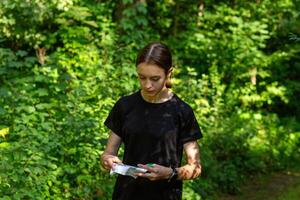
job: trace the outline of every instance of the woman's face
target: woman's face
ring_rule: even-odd
[[[162,89],[166,88],[167,75],[165,74],[165,70],[162,68],[154,64],[140,63],[137,67],[137,72],[141,88],[145,95],[153,97],[156,96]]]

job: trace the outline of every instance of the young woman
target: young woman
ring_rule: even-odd
[[[104,124],[111,130],[106,149],[101,156],[101,162],[104,168],[110,170],[114,163],[118,163],[136,166],[146,169],[148,173],[138,173],[136,179],[129,176],[118,175],[113,195],[113,200],[132,200],[136,199],[151,200],[170,200],[182,198],[182,180],[197,178],[201,172],[201,168],[199,154],[199,148],[196,140],[202,137],[198,124],[191,107],[170,90],[170,79],[172,71],[172,59],[171,54],[167,46],[158,42],[147,44],[139,53],[136,62],[138,76],[141,88],[140,90],[130,95],[122,97],[115,104]],[[124,143],[124,156],[122,162],[118,157],[118,151],[121,143]],[[183,151],[186,156],[187,164],[181,166]]]

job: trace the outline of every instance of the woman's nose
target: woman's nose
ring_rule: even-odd
[[[146,81],[145,86],[147,89],[152,87],[151,81],[147,80]]]

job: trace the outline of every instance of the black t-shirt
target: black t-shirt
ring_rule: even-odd
[[[130,165],[153,163],[169,167],[180,167],[183,151],[183,144],[190,141],[194,141],[201,138],[202,135],[193,111],[190,106],[179,98],[175,93],[169,101],[161,103],[150,103],[144,100],[139,91],[128,96],[124,96],[117,101],[105,122],[106,126],[121,138],[124,145],[124,152],[123,163]],[[137,179],[127,176],[118,176],[114,190],[113,199],[118,200],[131,200],[135,199],[152,200],[166,200],[181,199],[182,193],[182,181],[178,180],[171,182],[165,180],[151,181],[145,178],[138,177]]]

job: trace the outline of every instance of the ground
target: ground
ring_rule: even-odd
[[[254,178],[245,184],[241,189],[241,194],[237,195],[222,195],[222,197],[219,197],[218,200],[300,200],[300,171],[291,170],[287,171],[274,173],[267,175],[262,175],[258,177]]]

